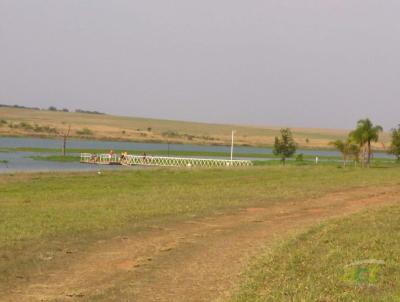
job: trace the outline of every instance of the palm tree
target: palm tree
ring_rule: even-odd
[[[343,165],[346,166],[347,154],[345,144],[346,143],[341,140],[336,140],[329,143],[329,144],[334,146],[342,155],[343,159]]]
[[[383,128],[379,125],[374,125],[367,117],[366,119],[362,119],[358,121],[356,129],[350,133],[351,138],[358,144],[360,148],[363,152],[363,164],[367,164],[369,166],[372,153],[371,142],[377,142],[379,138],[379,133],[383,131]],[[367,154],[367,159],[365,158]]]
[[[396,156],[397,157],[397,161],[400,162],[400,125],[399,123],[397,130],[396,128],[392,129],[391,138],[391,145],[388,151],[389,151],[389,154],[392,154]]]
[[[348,147],[348,149],[349,155],[353,158],[354,162],[355,167],[359,161],[360,153],[360,149],[358,145],[353,143],[349,138],[350,144]]]
[[[358,161],[359,147],[352,142],[351,138],[348,138],[346,141],[338,140],[330,142],[330,145],[333,145],[342,155],[343,161],[343,165],[346,166],[347,160],[349,158],[353,158],[356,164]]]

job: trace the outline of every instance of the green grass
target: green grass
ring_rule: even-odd
[[[0,160],[0,164],[7,164],[8,162],[8,160]]]
[[[248,169],[226,170],[148,170],[111,172],[105,171],[101,176],[94,173],[65,173],[0,175],[0,206],[3,214],[10,218],[2,221],[0,241],[5,238],[21,238],[28,239],[42,235],[54,234],[66,230],[101,229],[132,222],[140,223],[149,218],[165,216],[174,216],[200,214],[227,207],[248,206],[254,204],[268,204],[272,202],[283,202],[287,199],[320,193],[345,186],[374,185],[386,182],[395,182],[400,173],[400,169],[371,169],[367,170],[353,169],[338,169],[334,167],[263,167]],[[88,219],[82,220],[75,216],[86,215]],[[4,226],[16,225],[6,230],[14,232],[5,232]],[[65,229],[63,223],[74,222]],[[35,228],[27,228],[25,223]]]
[[[354,162],[348,162],[345,168],[341,159],[337,157],[326,156],[328,157],[319,156],[320,159],[317,166],[335,166],[339,168],[350,169],[357,168],[360,164],[355,165]],[[400,164],[398,161],[390,159],[375,159],[371,160],[371,167],[378,168],[393,167],[400,166]],[[315,159],[312,157],[308,157],[304,156],[304,160],[299,161],[293,158],[286,161],[286,166],[316,166]],[[282,165],[282,161],[275,158],[275,160],[253,160],[253,164],[256,166],[277,166]]]
[[[95,172],[76,173],[28,173],[0,175],[0,272],[0,287],[11,283],[16,273],[26,274],[39,265],[38,255],[70,246],[82,247],[100,238],[106,238],[118,234],[135,232],[153,225],[161,225],[175,221],[190,219],[196,216],[211,215],[218,212],[228,212],[251,206],[267,206],[321,195],[327,192],[359,186],[378,186],[384,184],[397,183],[400,176],[400,168],[376,169],[339,169],[335,167],[293,166],[277,167],[255,167],[246,169],[192,170],[158,169],[152,170],[104,171],[100,175]]]
[[[239,293],[232,301],[240,302],[257,301],[400,301],[400,240],[399,236],[400,226],[400,206],[397,205],[378,210],[371,210],[342,219],[335,220],[315,227],[305,233],[301,234],[281,245],[257,260],[247,275],[247,280],[242,287]],[[385,264],[373,263],[356,264],[363,260],[383,260]]]

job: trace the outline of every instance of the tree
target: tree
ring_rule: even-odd
[[[343,161],[343,165],[346,166],[346,163],[348,154],[345,141],[340,140],[336,140],[329,143],[329,144],[334,146],[342,155]]]
[[[351,158],[353,158],[354,162],[355,167],[359,161],[360,153],[360,149],[358,145],[353,143],[351,143],[348,148],[349,148],[348,151]]]
[[[391,145],[389,148],[389,153],[395,155],[397,159],[397,161],[400,161],[400,125],[399,123],[397,130],[396,128],[392,129],[391,134]]]
[[[291,157],[296,151],[296,144],[294,141],[291,130],[288,128],[284,128],[280,130],[281,136],[280,138],[276,137],[275,136],[275,141],[273,149],[273,153],[276,155],[281,157],[283,165],[285,165],[286,159],[287,158]]]
[[[371,142],[377,142],[379,138],[379,133],[383,131],[382,127],[378,125],[374,125],[367,117],[366,119],[362,119],[358,121],[356,129],[350,133],[350,137],[359,145],[360,151],[362,151],[363,159],[363,165],[366,164],[369,166],[372,153]]]
[[[356,164],[357,161],[358,163],[359,153],[359,149],[358,145],[354,144],[351,139],[352,138],[348,138],[346,141],[338,140],[330,142],[330,145],[333,145],[342,155],[343,161],[343,165],[346,166],[347,160],[351,158],[353,158]]]
[[[72,125],[69,125],[67,130],[62,133],[61,134],[63,138],[63,146],[62,148],[63,156],[66,156],[66,150],[67,140],[70,134],[71,126]]]

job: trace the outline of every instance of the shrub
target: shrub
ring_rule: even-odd
[[[50,134],[58,134],[58,130],[56,128],[48,126],[41,126],[37,124],[35,124],[33,128],[33,131],[38,132],[42,132]]]
[[[81,130],[79,130],[75,132],[79,135],[90,136],[94,134],[94,132],[88,128],[84,128]]]
[[[101,112],[96,111],[92,111],[79,109],[76,109],[75,112],[78,113],[92,114],[96,114],[103,115],[106,114]]]
[[[170,131],[166,131],[161,134],[162,136],[167,137],[178,137],[182,136],[178,133],[174,131],[168,130]]]
[[[26,122],[20,122],[18,126],[16,127],[21,128],[27,130],[33,130],[34,127],[30,124]]]
[[[205,140],[214,141],[215,139],[215,138],[210,136],[204,135],[199,138],[201,138]]]
[[[304,157],[302,153],[298,154],[296,157],[296,161],[299,162],[303,162],[304,161]]]

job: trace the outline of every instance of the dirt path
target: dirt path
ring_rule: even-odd
[[[365,188],[329,194],[321,198],[302,201],[264,208],[250,208],[234,214],[216,216],[188,221],[174,225],[169,228],[159,228],[130,237],[120,237],[105,241],[100,241],[88,250],[78,252],[70,260],[65,262],[65,268],[38,274],[34,282],[24,283],[9,292],[1,301],[158,301],[209,301],[222,300],[230,294],[239,280],[240,273],[244,271],[252,256],[256,255],[269,244],[274,243],[288,234],[327,218],[353,213],[365,208],[389,204],[400,201],[400,185],[388,187]]]

